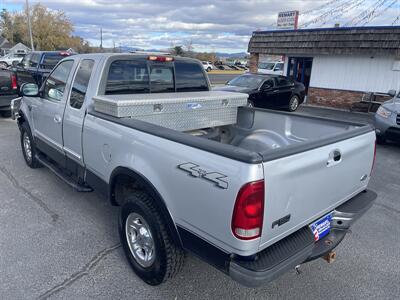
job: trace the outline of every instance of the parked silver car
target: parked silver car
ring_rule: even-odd
[[[392,99],[383,103],[381,107],[378,110],[375,115],[375,123],[377,138],[378,143],[384,143],[388,140],[395,140],[400,141],[400,92],[396,97],[396,91],[392,90],[388,94],[394,97]]]

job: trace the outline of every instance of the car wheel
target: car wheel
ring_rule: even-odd
[[[2,117],[7,118],[11,117],[11,111],[2,111],[1,114]]]
[[[297,110],[300,104],[300,100],[298,96],[293,96],[290,100],[288,106],[288,110],[291,112],[293,112]]]
[[[167,229],[167,225],[154,203],[153,199],[145,193],[140,192],[126,199],[126,203],[121,208],[119,223],[119,231],[121,243],[126,256],[134,272],[144,281],[150,285],[158,285],[175,276],[183,266],[185,258],[185,254],[182,248],[174,243],[173,239]]]
[[[248,99],[247,107],[254,108],[255,107],[253,101],[249,100]]]
[[[41,166],[40,162],[36,159],[36,150],[34,142],[32,136],[31,131],[27,123],[25,121],[21,126],[21,146],[24,158],[28,166],[33,169],[41,167]]]
[[[207,72],[210,72],[211,70],[211,68],[209,66],[207,69]]]
[[[9,66],[6,62],[0,62],[0,68],[7,69]]]
[[[377,135],[377,143],[381,145],[386,144],[387,140],[386,140],[385,136],[379,135]]]

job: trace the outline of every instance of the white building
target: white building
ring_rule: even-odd
[[[289,76],[304,83],[308,89],[308,103],[320,105],[348,108],[355,102],[360,102],[366,93],[386,93],[391,89],[400,90],[400,27],[390,27],[325,28],[321,29],[295,30],[254,32],[249,44],[249,51],[251,55],[251,70],[256,71],[259,59],[265,55],[285,55],[285,75]]]

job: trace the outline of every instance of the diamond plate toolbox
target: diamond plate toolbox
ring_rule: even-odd
[[[204,128],[235,124],[237,120],[237,111],[238,107],[247,105],[248,94],[214,91],[207,91],[205,92],[167,93],[116,95],[101,95],[93,97],[94,105],[94,109],[99,112],[119,118],[132,118],[147,122],[179,131],[189,131]]]

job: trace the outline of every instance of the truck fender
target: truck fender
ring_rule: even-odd
[[[110,177],[108,193],[109,192],[108,198],[110,199],[112,205],[117,206],[124,205],[118,198],[117,192],[116,188],[122,178],[123,181],[129,179],[135,187],[139,187],[141,190],[145,190],[151,197],[155,203],[159,210],[168,225],[168,229],[176,244],[182,246],[182,242],[176,226],[171,214],[168,209],[165,202],[160,194],[151,182],[144,176],[138,172],[128,168],[124,167],[118,167],[113,170]]]

